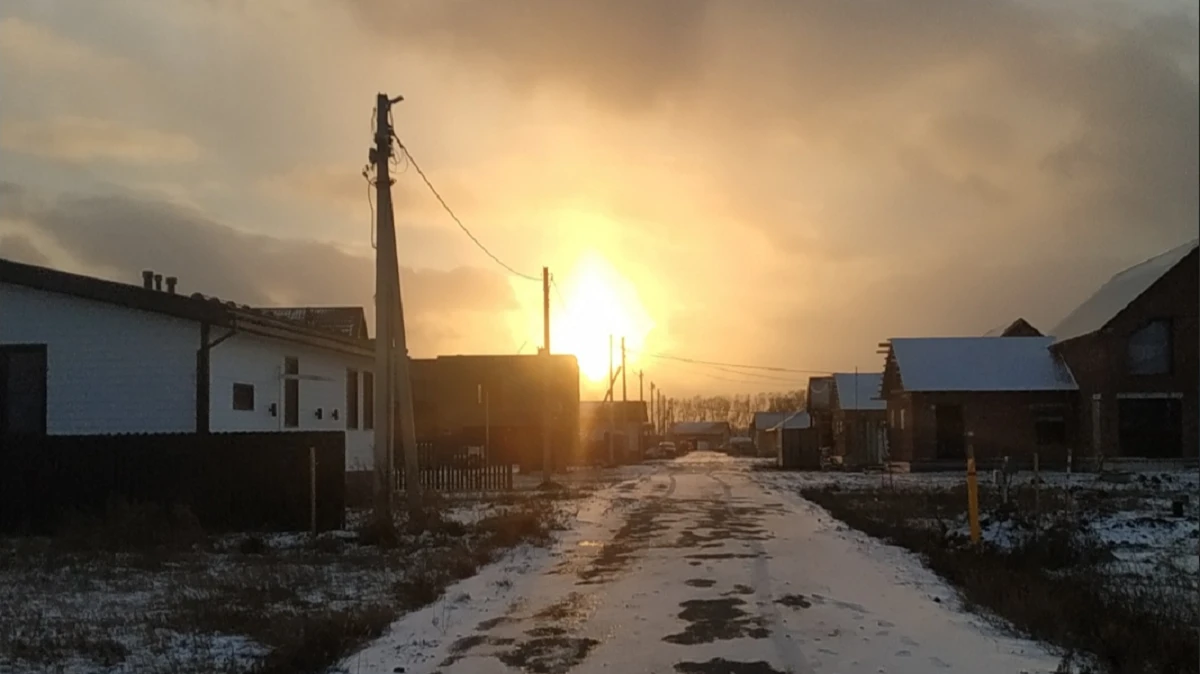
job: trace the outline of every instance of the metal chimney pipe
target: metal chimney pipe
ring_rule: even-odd
[[[143,283],[143,287],[148,290],[153,289],[153,282],[154,272],[151,270],[144,270],[142,273]]]
[[[162,289],[162,284],[163,276],[160,274],[154,274],[154,290],[161,291]]]
[[[176,294],[176,288],[178,281],[178,277],[170,276],[165,278],[165,280],[168,294]]]

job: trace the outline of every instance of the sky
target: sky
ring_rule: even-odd
[[[258,305],[363,305],[373,315],[372,215],[364,176],[376,93],[405,96],[393,111],[397,134],[459,218],[491,252],[524,275],[554,274],[552,351],[577,352],[587,375],[607,371],[609,334],[627,337],[629,367],[674,396],[802,387],[804,372],[752,374],[662,359],[659,355],[821,372],[881,369],[876,343],[893,336],[978,335],[1021,316],[1047,331],[1113,273],[1196,236],[1200,212],[1197,9],[1194,2],[881,0],[855,2],[516,0],[167,0],[5,0],[0,18],[0,256],[137,284],[143,268],[180,277],[180,289]],[[393,190],[410,354],[531,353],[541,344],[541,284],[509,274],[477,248],[441,208],[411,166],[399,165]]]

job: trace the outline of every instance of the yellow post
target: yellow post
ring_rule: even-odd
[[[981,533],[979,517],[978,488],[973,443],[969,436],[967,447],[967,472],[968,506],[970,537],[973,544],[979,544]]]

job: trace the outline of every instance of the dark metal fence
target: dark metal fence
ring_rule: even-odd
[[[52,532],[74,513],[100,514],[115,500],[164,506],[187,506],[207,530],[281,530],[334,529],[344,526],[345,490],[345,433],[339,432],[246,433],[49,436],[25,438],[0,438],[0,532]]]

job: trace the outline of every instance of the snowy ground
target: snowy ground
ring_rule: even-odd
[[[383,628],[421,598],[443,567],[458,564],[456,574],[470,573],[492,546],[474,526],[486,518],[527,507],[526,493],[448,499],[439,505],[445,518],[465,524],[456,531],[451,524],[433,534],[403,535],[395,546],[384,548],[362,543],[356,530],[366,519],[366,512],[351,513],[349,530],[326,533],[315,540],[304,534],[246,534],[202,538],[185,546],[129,551],[93,549],[72,540],[27,538],[0,539],[0,674],[60,673],[65,674],[230,674],[250,671],[264,662],[263,657],[283,650],[306,651],[317,641],[353,639],[355,633]],[[545,504],[551,515],[570,519],[579,501],[566,498]],[[538,555],[534,547],[523,545],[507,553],[508,562]],[[286,664],[270,671],[295,671]],[[322,659],[310,654],[304,662]]]
[[[400,618],[383,637],[342,662],[340,671],[352,674],[495,674],[520,672],[736,674],[813,673],[924,674],[941,671],[1006,674],[1052,672],[1059,661],[1037,644],[1007,636],[960,608],[955,593],[906,552],[846,528],[767,473],[752,471],[750,462],[710,453],[694,453],[674,461],[638,468],[639,474],[591,496],[580,506],[575,523],[551,549],[514,555],[451,587],[441,602]]]
[[[1126,476],[1127,482],[1107,482],[1094,473],[1041,472],[1040,514],[1045,523],[1072,511],[1081,516],[1085,529],[1112,552],[1117,560],[1109,566],[1113,573],[1147,577],[1178,576],[1180,571],[1197,574],[1200,516],[1200,471],[1144,472]],[[883,489],[905,492],[939,492],[964,487],[965,473],[885,474],[764,471],[759,478],[777,488],[791,491],[835,486],[839,489],[863,491]],[[992,474],[980,473],[983,541],[1008,548],[1033,534],[1028,515],[1034,475],[1028,471],[1015,474],[1010,491],[1023,497],[1025,518],[1016,519],[996,517],[987,512],[998,502],[999,489]],[[962,513],[949,523],[950,530],[966,537],[968,530],[965,498]],[[1172,502],[1180,497],[1186,500],[1182,518],[1172,514]]]

